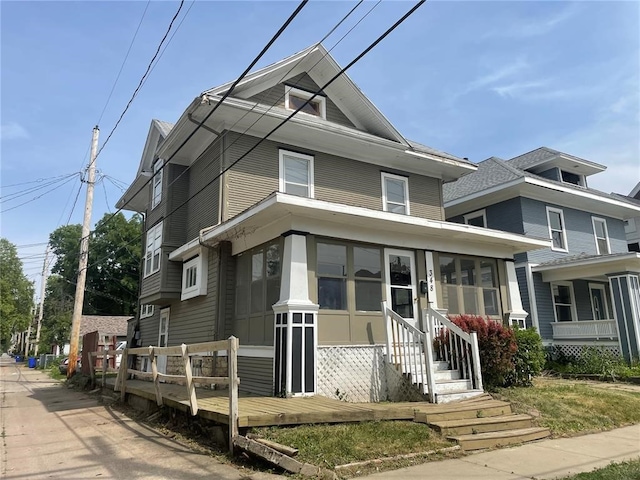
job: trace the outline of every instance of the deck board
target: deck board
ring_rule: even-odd
[[[238,403],[239,427],[252,427],[322,423],[335,423],[384,420],[412,420],[417,412],[432,412],[443,407],[425,402],[417,402],[351,403],[320,396],[289,398],[265,397],[244,393],[239,394]],[[197,388],[198,416],[224,424],[228,424],[228,391]],[[164,404],[186,412],[190,410],[186,387],[162,382],[160,386]],[[140,380],[127,380],[126,387],[127,393],[152,400],[156,399],[153,382]],[[114,379],[107,379],[107,384],[113,388]]]

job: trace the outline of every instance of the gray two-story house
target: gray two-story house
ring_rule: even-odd
[[[524,315],[512,255],[549,245],[548,241],[445,221],[441,186],[477,169],[471,162],[405,139],[345,74],[326,85],[341,69],[323,46],[314,46],[245,77],[223,102],[231,83],[208,90],[194,99],[174,125],[153,120],[135,180],[119,202],[120,207],[144,213],[146,228],[141,286],[140,345],[173,345],[222,339],[234,334],[240,341],[238,365],[241,389],[263,395],[321,395],[367,401],[396,398],[385,364],[385,324],[381,310],[382,300],[407,322],[421,328],[421,311],[428,305],[454,313],[477,313],[501,320]]]
[[[551,149],[543,147],[508,160],[492,157],[479,163],[477,171],[444,186],[446,216],[451,221],[522,234],[528,237],[551,239],[551,247],[515,255],[516,271],[524,308],[529,314],[525,325],[536,327],[547,345],[556,345],[568,354],[576,354],[585,345],[599,345],[624,355],[628,359],[638,359],[640,355],[640,254],[628,251],[624,222],[640,214],[640,205],[625,197],[601,192],[588,187],[588,177],[606,170],[602,165]]]

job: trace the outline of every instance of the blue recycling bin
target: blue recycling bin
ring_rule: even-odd
[[[37,359],[34,357],[29,357],[28,360],[28,368],[36,368],[37,363]]]
[[[16,363],[18,363],[22,361],[22,357],[18,355],[16,355],[15,358]]]

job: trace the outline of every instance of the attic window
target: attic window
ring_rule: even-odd
[[[562,182],[564,183],[568,183],[579,186],[584,186],[582,175],[577,174],[563,170],[561,170],[561,174]]]
[[[326,119],[326,100],[324,96],[320,95],[313,97],[313,93],[287,86],[285,89],[285,108],[291,110],[296,110],[301,107],[300,113],[311,115]]]

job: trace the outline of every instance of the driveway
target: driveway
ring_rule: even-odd
[[[0,477],[8,479],[49,479],[54,478],[77,479],[99,478],[104,479],[185,479],[259,480],[281,478],[272,475],[246,472],[221,463],[209,456],[195,452],[148,427],[138,424],[116,410],[99,404],[95,398],[69,389],[40,371],[2,362],[0,366],[0,426],[2,433],[0,453]]]

